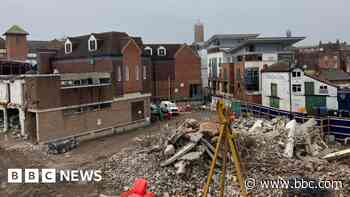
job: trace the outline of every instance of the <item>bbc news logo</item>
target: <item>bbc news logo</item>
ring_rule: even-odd
[[[98,182],[102,180],[102,172],[99,170],[67,170],[45,169],[8,169],[8,183],[57,183],[59,182],[63,183],[68,182]]]

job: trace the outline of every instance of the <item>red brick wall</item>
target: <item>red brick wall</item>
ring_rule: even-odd
[[[112,93],[112,86],[103,86],[99,87],[95,87],[77,88],[65,89],[61,89],[61,98],[62,106],[81,105],[81,104],[94,103],[101,102],[114,99],[113,98]]]
[[[135,42],[129,42],[130,43],[124,48],[123,55],[123,61],[124,73],[125,75],[125,67],[127,64],[129,71],[129,79],[127,82],[124,75],[124,79],[124,93],[142,92],[142,87],[143,83],[142,82],[142,65],[141,52],[142,52]],[[136,77],[137,65],[139,69],[138,71],[139,73],[139,78],[137,81]]]
[[[32,77],[26,78],[25,89],[25,100],[27,104],[28,108],[37,109],[42,109],[55,108],[60,106],[61,105],[60,88],[61,84],[60,83],[60,78],[57,76],[51,76],[49,77]]]
[[[319,56],[319,67],[322,68],[340,68],[340,60],[341,58],[339,53],[337,52],[331,52],[327,53],[321,53]]]
[[[190,95],[190,86],[191,84],[195,84],[200,85],[201,83],[201,63],[200,59],[189,46],[184,46],[184,47],[179,49],[175,56],[175,73],[174,88],[175,88],[179,89],[175,96],[185,97],[189,97]],[[181,87],[181,85],[182,84],[185,86]]]
[[[142,72],[143,88],[143,93],[152,93],[153,88],[152,77],[152,67],[153,69],[152,63],[150,59],[151,58],[143,57],[142,60],[142,65],[145,66],[146,66],[146,79],[143,78],[143,69]]]
[[[85,132],[95,130],[116,126],[120,124],[125,124],[131,122],[131,102],[144,101],[144,117],[150,117],[149,106],[149,98],[132,99],[123,101],[119,101],[112,103],[112,108],[92,112],[88,112],[71,115],[63,115],[63,111],[59,111],[45,112],[38,113],[38,132],[39,134],[38,139],[42,142],[75,135]],[[101,124],[98,126],[99,118]]]
[[[95,58],[93,63],[90,61],[94,58],[88,59],[84,59],[64,60],[59,60],[55,61],[51,64],[53,69],[57,69],[60,73],[79,73],[98,72],[106,72],[111,73],[113,70],[113,64],[111,59],[107,59]]]
[[[6,41],[7,55],[8,59],[25,61],[27,58],[28,50],[28,46],[27,39],[25,35],[7,35],[6,37]]]

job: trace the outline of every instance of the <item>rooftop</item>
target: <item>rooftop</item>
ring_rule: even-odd
[[[176,53],[183,45],[184,44],[155,44],[151,43],[153,44],[144,44],[145,47],[147,47],[147,46],[152,48],[153,54],[151,57],[152,59],[157,60],[169,59],[173,59]],[[158,48],[162,46],[166,49],[166,55],[164,56],[158,56],[157,53]]]
[[[68,37],[67,39],[72,42],[72,52],[68,54],[65,53],[64,46],[60,49],[56,58],[75,58],[105,56],[113,55],[114,56],[122,55],[122,49],[132,38],[140,48],[143,48],[143,44],[141,38],[137,37],[130,37],[127,33],[123,32],[104,32],[102,33],[95,33],[74,37]],[[97,51],[89,51],[88,46],[88,40],[92,35],[96,38],[97,42]]]
[[[274,64],[265,68],[262,69],[261,72],[290,72],[288,71],[292,70],[292,68],[290,68],[288,64],[284,63],[278,63]]]
[[[3,35],[28,35],[30,34],[23,29],[17,25],[13,25],[11,28],[6,31]]]
[[[330,81],[345,81],[350,80],[350,74],[338,69],[322,69],[319,75],[329,80]]]

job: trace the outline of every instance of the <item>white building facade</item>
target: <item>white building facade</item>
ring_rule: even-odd
[[[271,67],[263,70],[262,75],[262,105],[288,111],[290,111],[292,106],[292,112],[311,113],[316,113],[321,108],[329,110],[338,110],[337,91],[337,86],[325,80],[317,78],[317,76],[305,73],[302,68],[294,68],[289,70],[288,66],[284,65],[288,68],[276,69],[273,64]]]

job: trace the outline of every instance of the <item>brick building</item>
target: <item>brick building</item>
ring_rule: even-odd
[[[27,59],[28,49],[27,37],[28,33],[20,27],[16,25],[14,25],[3,34],[6,38],[6,47],[7,59],[11,60],[15,60],[24,61]]]
[[[296,57],[298,64],[303,65],[307,65],[309,69],[315,69],[313,70],[322,69],[329,69],[327,68],[336,69],[340,69],[346,72],[350,72],[350,51],[349,47],[346,42],[341,43],[338,39],[336,42],[332,43],[333,42],[325,43],[320,42],[318,46],[300,47],[296,49]]]
[[[0,59],[5,59],[6,57],[6,47],[5,40],[4,39],[0,37]]]
[[[149,107],[150,95],[145,89],[149,88],[150,70],[149,64],[142,64],[147,61],[143,54],[143,47],[141,38],[130,37],[127,33],[119,32],[107,32],[67,38],[62,49],[56,50],[41,51],[38,57],[38,74],[27,74],[2,76],[0,81],[1,101],[4,107],[4,122],[8,122],[11,116],[18,116],[22,136],[27,136],[34,142],[44,142],[76,136],[93,136],[102,133],[114,133],[127,128],[137,127],[147,124],[150,116]],[[4,130],[8,129],[9,125],[4,125]]]
[[[145,44],[144,52],[150,57],[152,66],[152,93],[153,99],[157,101],[166,99],[175,100],[190,100],[200,98],[201,94],[201,60],[194,50],[189,46],[185,44]]]

